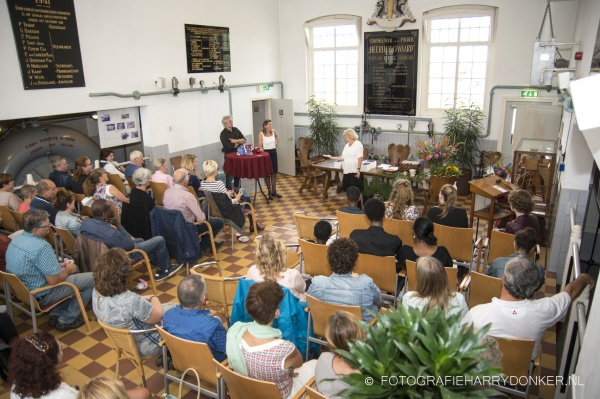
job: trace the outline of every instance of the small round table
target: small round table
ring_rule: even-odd
[[[255,190],[254,203],[256,200],[256,188],[257,182],[260,191],[269,204],[269,201],[263,190],[259,179],[268,177],[274,173],[271,161],[270,156],[267,152],[255,153],[253,155],[241,156],[236,153],[238,152],[233,152],[226,155],[223,169],[227,175],[235,177],[246,178],[255,180]]]

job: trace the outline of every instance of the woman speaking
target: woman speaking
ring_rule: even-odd
[[[357,140],[358,137],[355,131],[351,129],[346,129],[343,134],[346,144],[343,150],[341,157],[333,157],[330,155],[324,155],[324,157],[336,160],[343,161],[343,190],[346,191],[350,186],[357,186],[362,193],[363,187],[363,180],[361,174],[361,168],[363,157],[363,146],[361,142]]]
[[[276,147],[278,142],[279,136],[272,126],[272,122],[270,119],[266,119],[263,123],[262,131],[258,135],[258,147],[270,154],[273,170],[273,174],[265,178],[265,182],[268,190],[268,197],[271,201],[273,197],[280,198],[283,196],[276,192],[276,175],[278,172],[278,164]]]

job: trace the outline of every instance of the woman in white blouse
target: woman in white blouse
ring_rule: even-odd
[[[344,191],[353,186],[358,187],[362,193],[363,187],[363,181],[361,173],[361,168],[363,157],[363,147],[362,142],[358,141],[358,137],[355,131],[351,129],[346,129],[343,134],[346,144],[340,157],[334,157],[325,153],[324,157],[336,160],[343,161],[343,187]]]
[[[118,174],[122,180],[127,180],[124,174],[125,168],[114,161],[114,153],[112,149],[108,148],[102,148],[99,155],[100,161],[100,166],[103,167],[108,174]]]
[[[279,136],[272,126],[272,122],[270,119],[266,119],[263,123],[262,131],[258,135],[258,147],[268,153],[269,153],[273,170],[273,174],[265,178],[265,182],[268,190],[268,198],[271,200],[275,198],[283,198],[276,190],[276,175],[278,172],[278,164],[276,147],[278,142]]]

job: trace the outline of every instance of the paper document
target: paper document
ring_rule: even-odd
[[[507,190],[503,188],[498,185],[495,185],[492,187],[503,193],[506,193],[507,191]]]

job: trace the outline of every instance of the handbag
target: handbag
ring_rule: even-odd
[[[188,371],[192,371],[196,376],[197,382],[197,399],[200,399],[201,385],[200,377],[199,376],[196,370],[192,368],[188,368],[182,373],[180,381],[178,394],[176,398],[175,396],[168,394],[164,393],[163,396],[167,399],[175,399],[182,398],[182,391],[184,379]]]

